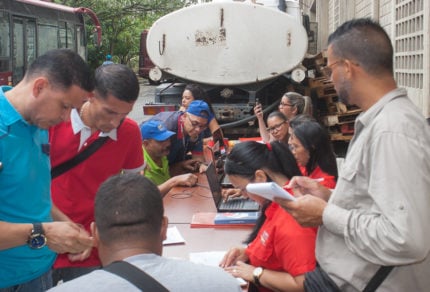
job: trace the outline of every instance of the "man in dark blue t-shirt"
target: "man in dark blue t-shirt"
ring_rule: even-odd
[[[185,113],[181,111],[169,112],[162,112],[154,116],[151,120],[161,120],[168,130],[177,133],[172,138],[172,142],[170,152],[168,156],[169,166],[171,175],[176,175],[188,172],[204,171],[205,169],[204,165],[202,165],[203,160],[203,131],[207,128],[211,112],[206,102],[199,100],[191,102]]]

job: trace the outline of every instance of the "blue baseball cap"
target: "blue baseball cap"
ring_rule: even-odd
[[[142,139],[153,139],[160,142],[166,140],[172,136],[175,135],[175,132],[170,131],[166,128],[162,122],[163,121],[153,120],[149,120],[141,125],[141,131]]]
[[[211,112],[207,103],[201,100],[193,100],[189,105],[186,111],[186,112],[199,117],[202,118],[207,119],[209,122]]]

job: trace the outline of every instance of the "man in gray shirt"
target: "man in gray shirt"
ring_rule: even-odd
[[[319,226],[316,249],[316,254],[319,266],[314,272],[306,274],[305,285],[309,291],[318,291],[329,282],[333,285],[323,291],[334,291],[337,285],[341,291],[362,291],[382,266],[395,266],[386,278],[381,277],[382,283],[377,291],[427,291],[430,286],[430,234],[427,229],[430,219],[430,128],[422,115],[407,96],[406,90],[398,88],[393,76],[393,49],[389,37],[381,26],[369,19],[355,19],[342,24],[329,38],[327,65],[325,69],[333,82],[340,99],[349,104],[354,104],[364,110],[355,121],[355,133],[351,142],[334,191],[323,188],[316,182],[303,177],[294,178],[289,185],[299,197],[296,202],[277,201],[304,226]]]
[[[165,238],[168,224],[167,217],[163,216],[164,211],[161,196],[157,187],[143,175],[129,173],[113,176],[101,185],[96,195],[95,204],[95,223],[92,224],[91,228],[101,261],[104,267],[116,261],[125,261],[144,271],[170,291],[241,291],[239,284],[233,277],[220,268],[201,265],[182,260],[162,258],[162,243]],[[104,270],[97,270],[90,273],[59,285],[48,291],[141,291],[136,286],[119,276]]]

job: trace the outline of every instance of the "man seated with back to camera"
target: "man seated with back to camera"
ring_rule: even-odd
[[[151,120],[142,124],[140,128],[143,141],[144,158],[146,165],[144,171],[144,175],[159,187],[162,196],[168,193],[170,189],[176,186],[184,186],[193,187],[197,182],[197,176],[193,174],[189,173],[175,176],[171,176],[167,157],[170,152],[171,146],[171,137],[176,133],[166,129],[166,128],[162,122],[157,120]]]
[[[168,225],[168,220],[164,213],[163,204],[159,190],[148,178],[135,173],[128,173],[111,177],[101,185],[96,195],[95,204],[95,221],[90,226],[103,268],[116,261],[124,261],[140,269],[157,281],[169,291],[231,291],[240,292],[241,288],[236,280],[220,268],[197,264],[183,260],[166,258],[161,256]],[[49,291],[141,291],[129,281],[106,270],[100,269],[57,286]]]
[[[197,100],[190,103],[186,111],[162,112],[154,116],[151,120],[157,120],[162,121],[166,128],[170,131],[176,133],[176,137],[172,137],[171,149],[168,158],[171,176],[191,172],[203,172],[207,169],[203,162],[203,131],[208,127],[209,119],[211,112],[207,103],[201,100]]]

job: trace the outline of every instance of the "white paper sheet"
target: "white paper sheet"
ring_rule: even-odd
[[[170,226],[172,227],[168,227],[166,240],[163,241],[163,245],[180,244],[185,243],[185,239],[183,237],[180,233],[176,226]]]

